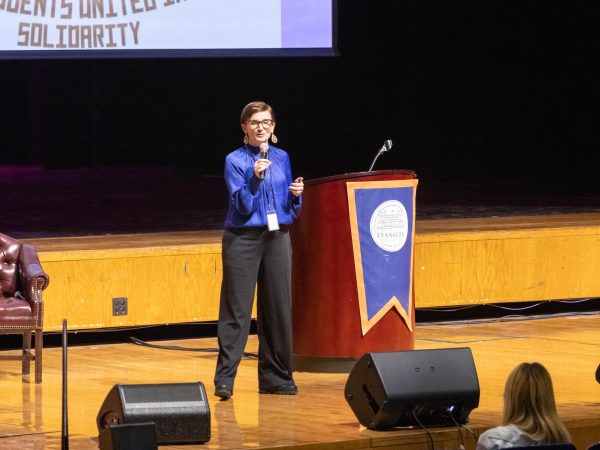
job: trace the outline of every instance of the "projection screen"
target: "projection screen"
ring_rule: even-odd
[[[335,53],[335,0],[0,0],[0,58],[58,58],[208,56],[328,55]]]

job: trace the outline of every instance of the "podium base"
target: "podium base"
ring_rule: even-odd
[[[293,355],[293,359],[294,371],[301,372],[333,373],[350,373],[356,362],[360,358],[324,357],[312,357],[296,355]]]

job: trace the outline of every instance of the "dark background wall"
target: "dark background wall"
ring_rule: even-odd
[[[476,183],[523,180],[552,184],[558,179],[594,187],[599,157],[597,56],[599,37],[595,2],[567,1],[338,0],[338,58],[265,58],[0,61],[0,165],[40,164],[50,168],[121,166],[170,166],[184,173],[221,174],[224,155],[242,142],[238,123],[240,108],[249,100],[264,99],[276,108],[280,145],[291,153],[295,174],[310,177],[365,170],[385,138],[394,140],[394,149],[380,159],[377,168],[404,168],[416,170],[422,180],[439,181],[458,179]]]

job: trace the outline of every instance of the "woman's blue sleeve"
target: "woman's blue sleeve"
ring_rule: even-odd
[[[225,171],[224,175],[225,181],[229,194],[231,204],[241,215],[250,215],[258,209],[260,202],[261,193],[259,189],[261,181],[254,174],[252,166],[248,167],[244,169],[239,161],[233,161],[233,158],[227,157],[225,164]]]

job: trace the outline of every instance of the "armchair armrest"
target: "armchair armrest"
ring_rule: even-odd
[[[29,244],[23,244],[19,257],[19,289],[24,297],[34,306],[42,301],[41,292],[48,286],[49,278],[42,268],[35,248]]]

